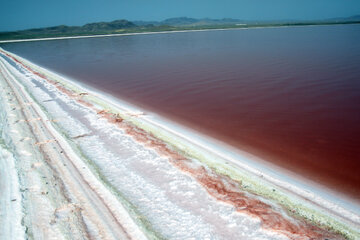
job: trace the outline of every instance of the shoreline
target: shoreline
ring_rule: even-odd
[[[359,216],[353,215],[345,209],[325,199],[329,195],[314,194],[322,191],[312,189],[303,185],[297,185],[296,181],[289,176],[283,176],[270,170],[258,163],[253,162],[246,157],[233,152],[228,146],[218,146],[218,142],[214,142],[207,137],[201,136],[188,129],[170,122],[166,119],[152,115],[148,115],[142,116],[141,110],[129,104],[113,98],[94,91],[95,89],[88,88],[84,85],[61,77],[26,60],[14,54],[4,51],[2,52],[20,60],[21,63],[39,73],[54,79],[66,88],[78,93],[87,93],[84,97],[84,99],[98,106],[104,106],[111,111],[115,111],[122,116],[122,118],[147,131],[176,148],[181,152],[188,156],[197,158],[206,165],[231,178],[239,180],[239,176],[243,174],[240,179],[245,182],[252,184],[253,191],[267,195],[269,190],[275,185],[279,189],[278,198],[283,194],[281,188],[286,190],[291,195],[297,195],[302,197],[307,203],[310,200],[328,211],[334,213],[339,217],[353,221],[355,225],[359,224],[360,220]],[[295,196],[291,201],[299,203]],[[304,212],[301,214],[305,215],[306,209],[297,209]],[[246,177],[243,176],[251,173]],[[350,207],[346,205],[342,207]],[[249,175],[255,175],[255,177]],[[259,183],[253,183],[259,181]]]
[[[150,132],[154,130],[151,125],[171,134],[171,136],[185,140],[187,143],[180,142],[180,144],[185,144],[190,143],[201,148],[207,152],[216,155],[217,157],[232,163],[241,168],[269,181],[274,183],[286,189],[288,188],[284,186],[292,186],[298,190],[303,189],[304,198],[311,198],[306,194],[317,192],[324,199],[331,199],[331,201],[350,209],[360,216],[360,202],[345,193],[334,190],[329,186],[317,183],[287,169],[259,157],[227,143],[220,139],[215,138],[202,133],[182,124],[165,117],[161,116],[154,112],[150,112],[131,103],[110,95],[110,94],[103,92],[76,80],[65,77],[58,73],[52,72],[40,66],[38,66],[23,58],[15,54],[10,53],[25,62],[29,63],[45,73],[49,73],[64,82],[65,88],[69,84],[70,89],[74,86],[75,91],[89,93],[90,96],[100,99],[115,110],[119,110],[126,114],[120,114],[129,116],[132,122]],[[133,119],[132,115],[136,116]],[[289,181],[292,184],[288,185]],[[167,141],[167,139],[162,140]]]
[[[59,236],[79,238],[84,235],[109,238],[113,235],[120,236],[124,239],[146,239],[143,234],[134,223],[122,205],[118,203],[107,189],[96,181],[74,151],[70,149],[63,137],[52,126],[51,121],[38,105],[32,104],[32,97],[26,91],[24,86],[20,84],[4,65],[4,61],[0,62],[2,86],[7,92],[8,99],[2,98],[12,103],[8,106],[5,102],[1,104],[9,109],[5,109],[9,118],[23,117],[22,121],[28,124],[20,126],[16,120],[13,124],[13,119],[6,121],[9,132],[5,131],[6,137],[2,136],[8,151],[14,157],[16,174],[20,183],[18,189],[14,189],[20,196],[11,200],[21,204],[21,213],[10,212],[10,217],[5,217],[5,221],[11,222],[14,217],[21,218],[21,225],[9,233],[4,233],[6,239],[12,235],[17,237],[22,236],[25,240],[29,235],[36,239],[58,238]],[[97,224],[99,228],[108,229],[106,233],[93,233],[87,228],[86,224]],[[81,202],[81,208],[75,202]],[[19,152],[13,149],[20,147]],[[33,137],[36,142],[32,142]]]
[[[309,27],[320,26],[318,27],[326,26],[349,25],[356,24],[360,24],[360,22],[356,22],[354,23],[340,23],[308,24],[300,25],[268,26],[257,26],[241,27],[219,28],[200,29],[188,30],[173,30],[169,31],[147,32],[137,32],[129,33],[109,34],[89,35],[85,35],[58,37],[40,38],[24,39],[4,40],[0,40],[0,44],[3,43],[30,42],[37,41],[64,40],[71,39],[93,38],[112,37],[140,35],[165,34],[176,33],[196,32],[219,31],[242,30],[258,29],[275,28],[301,27]]]

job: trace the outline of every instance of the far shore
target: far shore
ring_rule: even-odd
[[[181,27],[170,30],[150,31],[139,31],[141,32],[132,31],[120,33],[113,33],[99,34],[95,33],[93,34],[79,35],[75,35],[47,37],[40,37],[16,39],[0,40],[0,44],[3,43],[29,42],[34,41],[38,41],[61,40],[70,39],[93,38],[107,37],[126,36],[137,35],[160,34],[178,33],[191,32],[219,31],[234,30],[261,29],[266,28],[274,28],[297,27],[320,26],[341,25],[356,24],[360,24],[360,22],[331,22],[329,23],[306,23],[284,24],[258,25],[246,25],[248,24],[226,26],[219,28],[212,26],[201,28],[190,29]]]

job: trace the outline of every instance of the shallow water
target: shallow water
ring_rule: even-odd
[[[26,58],[40,65],[85,83],[179,122],[259,156],[264,159],[360,199],[360,103],[360,25],[341,26],[302,27],[284,28],[240,30],[131,36],[1,44],[3,48]]]

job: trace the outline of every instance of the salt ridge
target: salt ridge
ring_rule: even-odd
[[[264,180],[298,195],[305,199],[311,199],[313,203],[317,204],[328,210],[336,213],[336,215],[342,216],[357,225],[360,223],[360,216],[348,210],[359,210],[358,206],[349,204],[345,201],[334,203],[336,201],[335,197],[312,186],[301,183],[282,173],[275,172],[269,168],[251,160],[245,155],[240,154],[230,147],[223,144],[221,145],[216,141],[200,134],[171,122],[154,114],[149,115],[136,117],[127,117],[133,122],[146,128],[152,128],[152,130],[159,131],[164,134],[168,135],[164,138],[175,137],[176,139],[175,144],[180,144],[184,146],[194,145],[190,149],[204,156],[213,157],[215,156],[217,161],[222,164],[232,165],[236,168],[240,168]],[[23,62],[40,71],[53,76],[65,83],[73,86],[82,92],[88,92],[93,97],[104,100],[105,103],[128,114],[143,112],[143,110],[125,102],[99,92],[75,81],[64,78],[45,69],[34,65],[20,57],[3,50],[7,54],[15,56]]]

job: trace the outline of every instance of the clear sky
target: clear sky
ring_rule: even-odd
[[[30,28],[52,26],[64,24],[67,25],[82,25],[89,22],[106,21],[110,21],[118,19],[139,20],[162,20],[167,18],[184,16],[188,17],[201,18],[205,17],[214,18],[235,18],[247,20],[315,19],[320,19],[336,17],[343,17],[360,14],[360,0],[1,0],[0,6],[1,10],[0,15],[0,31],[18,30]]]

